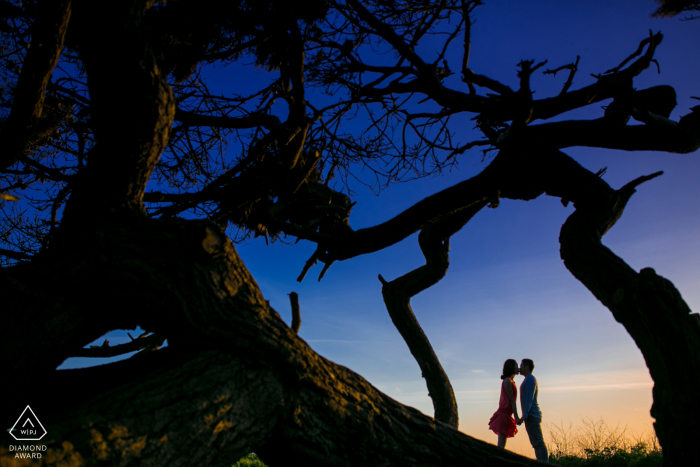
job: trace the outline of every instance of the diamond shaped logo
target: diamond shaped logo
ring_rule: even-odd
[[[13,426],[9,431],[14,438],[19,441],[37,441],[46,435],[46,431],[32,410],[29,405],[28,405]]]

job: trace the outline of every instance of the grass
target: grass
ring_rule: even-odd
[[[661,448],[653,431],[649,430],[639,434],[628,433],[627,427],[621,428],[619,424],[614,427],[607,424],[605,420],[601,418],[596,421],[590,418],[582,418],[582,425],[575,427],[570,421],[568,427],[562,425],[545,424],[545,428],[549,430],[549,437],[551,441],[547,446],[551,463],[566,467],[651,467],[662,466],[663,462]]]
[[[565,467],[661,467],[663,463],[660,445],[652,429],[638,435],[628,432],[627,427],[620,428],[619,424],[614,427],[610,426],[602,417],[598,421],[588,418],[581,418],[582,424],[575,427],[570,421],[568,427],[564,426],[563,421],[560,425],[544,424],[544,428],[549,431],[550,442],[547,446],[550,457],[550,463]],[[255,454],[251,453],[239,460],[231,467],[267,467]]]

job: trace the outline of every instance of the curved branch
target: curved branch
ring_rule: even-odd
[[[687,373],[686,369],[700,366],[700,329],[697,319],[671,282],[655,273],[653,269],[645,268],[638,273],[601,243],[601,237],[617,221],[637,185],[661,174],[657,173],[634,181],[617,191],[610,190],[608,200],[577,209],[563,225],[560,236],[561,256],[567,269],[593,293],[612,313],[615,319],[623,325],[641,351],[654,381],[652,416],[656,418],[655,429],[664,452],[664,462],[670,465],[694,465],[700,462],[700,452],[687,448],[687,443],[700,436],[700,428],[683,414],[698,414],[697,403],[691,393],[677,389],[677,374],[684,374],[685,383],[692,387],[700,386],[700,378],[696,372]]]
[[[513,149],[501,150],[488,167],[478,175],[425,198],[384,223],[354,231],[346,225],[339,225],[336,231],[323,233],[332,234],[332,239],[318,241],[319,249],[305,267],[304,274],[311,267],[316,259],[327,260],[344,260],[383,249],[400,241],[442,217],[499,197],[527,200],[536,198],[545,192],[553,196],[565,196],[568,201],[585,202],[588,191],[600,184],[607,185],[599,178],[565,154],[554,149],[543,148],[543,143],[538,142]]]
[[[336,260],[343,260],[380,250],[396,243],[416,232],[432,221],[446,214],[466,208],[487,200],[494,189],[490,171],[488,169],[478,175],[428,197],[412,206],[393,218],[379,225],[362,229],[356,231],[338,232],[334,246],[325,241],[318,244],[328,252],[328,256]]]
[[[383,285],[382,290],[384,301],[392,321],[403,338],[417,362],[425,379],[435,411],[435,419],[458,429],[458,413],[456,399],[449,379],[431,345],[413,313],[410,303],[412,297],[440,281],[446,273],[449,265],[449,238],[458,231],[480,210],[485,206],[487,202],[482,202],[434,222],[423,228],[419,236],[419,243],[426,260],[426,264],[390,282],[385,281],[380,274],[379,278]]]

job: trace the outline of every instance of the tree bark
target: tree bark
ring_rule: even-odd
[[[389,465],[535,465],[532,461],[466,436],[449,426],[391,400],[353,372],[316,355],[269,306],[221,228],[205,221],[133,219],[130,224],[107,225],[84,238],[73,239],[84,249],[62,247],[58,253],[27,264],[23,271],[3,271],[3,284],[10,279],[18,297],[10,309],[20,309],[22,296],[32,298],[31,289],[43,290],[47,276],[57,282],[53,309],[40,316],[41,307],[34,308],[31,315],[17,313],[9,316],[2,336],[4,368],[27,377],[21,386],[11,388],[14,412],[29,400],[48,431],[48,466],[70,459],[77,465],[229,465],[244,454],[255,450],[270,466],[287,464],[290,458],[312,466]],[[108,298],[111,306],[123,307],[124,322],[131,321],[168,338],[170,347],[111,365],[82,370],[52,371],[41,361],[51,354],[54,363],[71,354],[73,346],[60,343],[86,340],[85,330],[94,333],[111,330],[116,323],[94,318],[101,311],[68,285],[80,280],[72,287]],[[59,332],[42,322],[53,315],[65,318],[69,310],[73,320]],[[57,278],[53,271],[79,269],[81,274]],[[34,340],[13,336],[18,328]],[[10,452],[4,452],[4,459],[13,462]],[[87,238],[94,238],[93,244],[83,244]],[[123,297],[106,292],[118,290]]]
[[[694,388],[700,387],[700,378],[696,370],[700,365],[700,323],[671,282],[659,276],[650,268],[644,268],[638,273],[601,243],[601,237],[619,218],[636,185],[649,177],[643,177],[615,192],[610,189],[610,196],[604,201],[577,209],[563,225],[560,238],[562,258],[566,266],[612,313],[615,319],[624,326],[641,351],[654,381],[652,415],[656,420],[654,426],[663,450],[664,466],[700,465],[700,453],[692,447],[700,435],[696,421],[700,414]]]
[[[317,356],[301,340],[293,344],[302,362],[285,375],[262,364],[268,355],[262,355],[257,359],[238,358],[225,351],[179,351],[166,349],[142,358],[91,369],[62,371],[48,382],[64,391],[73,390],[70,398],[44,401],[44,407],[33,408],[49,433],[41,443],[48,446],[44,465],[58,465],[62,462],[73,461],[68,465],[229,466],[248,452],[256,452],[269,466],[295,464],[314,466],[424,466],[428,465],[519,466],[537,465],[534,461],[474,439],[411,408],[403,406],[384,395],[351,371]],[[13,466],[13,453],[3,450],[1,459]],[[105,387],[95,388],[95,381],[115,381]]]

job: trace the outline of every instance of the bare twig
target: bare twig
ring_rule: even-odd
[[[530,78],[533,72],[545,65],[547,60],[534,64],[534,60],[522,60],[518,65],[519,69],[518,76],[520,79],[520,87],[518,91],[518,99],[516,105],[517,116],[513,120],[513,126],[517,128],[526,125],[531,121],[534,110],[533,109],[532,91],[530,85]]]
[[[329,261],[325,262],[321,272],[319,275],[318,279],[319,283],[323,277],[334,261],[335,260],[327,260]]]
[[[608,70],[603,74],[613,74],[619,72],[622,68],[625,65],[634,58],[641,55],[645,45],[649,44],[649,47],[645,56],[648,56],[648,59],[651,60],[655,47],[660,41],[661,34],[657,33],[655,36],[651,30],[649,32],[649,37],[641,41],[637,50],[620,63],[617,67]]]
[[[624,192],[633,191],[634,193],[635,188],[641,184],[658,177],[663,175],[664,171],[659,171],[648,175],[639,177],[631,181],[622,187],[619,191]]]
[[[563,88],[559,95],[565,94],[572,85],[574,76],[577,71],[577,67],[580,60],[580,56],[577,56],[576,61],[573,63],[559,67],[555,69],[543,71],[543,74],[552,74],[554,77],[560,71],[567,69],[569,70],[569,75],[567,80],[563,87]]]
[[[474,141],[462,146],[455,149],[450,153],[446,159],[447,162],[454,157],[461,154],[474,147],[479,146],[483,146],[493,144],[489,141],[486,140],[482,141]]]
[[[309,259],[307,260],[301,273],[297,279],[298,282],[302,282],[305,276],[310,268],[317,263],[318,258],[321,253],[320,247],[315,250],[315,251]]]
[[[471,3],[463,0],[461,2],[462,9],[462,13],[465,26],[464,37],[464,52],[462,64],[462,69],[463,77],[467,75],[468,66],[470,55],[470,45],[471,29],[470,8],[467,6]]]

